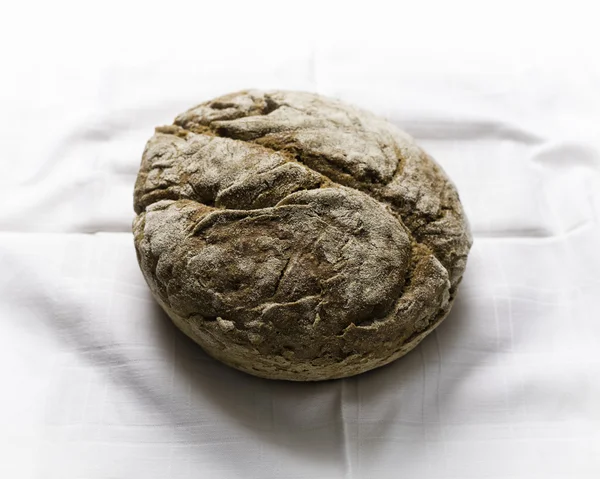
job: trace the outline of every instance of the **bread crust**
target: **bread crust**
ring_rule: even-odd
[[[178,116],[173,125],[158,128],[146,145],[135,187],[133,232],[139,264],[153,295],[177,326],[212,356],[242,371],[266,378],[307,381],[347,377],[387,364],[411,350],[446,317],[454,300],[472,242],[469,227],[455,187],[438,164],[417,145],[411,137],[383,119],[361,109],[311,93],[249,90],[226,95],[199,105]]]

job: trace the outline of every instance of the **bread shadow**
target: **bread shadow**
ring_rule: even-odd
[[[196,344],[177,329],[157,304],[151,318],[160,351],[167,353],[163,360],[172,363],[174,374],[171,404],[165,404],[164,397],[154,403],[175,427],[178,440],[186,444],[205,444],[208,436],[229,437],[244,443],[244,450],[270,464],[277,461],[282,450],[287,457],[293,456],[300,466],[337,473],[369,467],[389,439],[393,439],[400,433],[411,445],[411,455],[427,454],[426,443],[437,430],[441,433],[439,411],[440,391],[451,395],[453,386],[443,375],[440,343],[447,351],[464,329],[469,317],[469,304],[458,297],[450,315],[439,328],[404,358],[384,367],[347,379],[316,382],[293,382],[262,379],[233,369],[211,358]],[[225,467],[233,467],[237,462],[228,454],[211,459],[223,461]]]
[[[343,471],[346,441],[340,407],[343,393],[340,381],[303,382],[270,380],[252,376],[229,367],[212,358],[198,345],[178,330],[165,313],[156,305],[156,314],[152,317],[158,341],[165,341],[160,350],[169,351],[168,356],[162,359],[173,363],[175,391],[184,391],[183,396],[176,393],[173,398],[177,404],[172,405],[156,404],[169,416],[172,423],[179,425],[175,430],[185,444],[204,443],[206,439],[207,422],[211,427],[218,423],[217,434],[244,442],[244,448],[249,451],[254,450],[267,461],[277,460],[277,450],[288,450],[301,462],[310,460],[316,467],[338,461]],[[235,466],[229,454],[222,457],[228,467]]]

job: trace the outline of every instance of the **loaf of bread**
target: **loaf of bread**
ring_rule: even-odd
[[[153,295],[175,324],[212,356],[237,369],[266,378],[306,381],[346,377],[384,365],[409,352],[447,316],[461,280],[472,241],[457,191],[440,166],[405,133],[383,119],[347,104],[310,93],[250,90],[226,95],[199,105],[178,116],[172,125],[159,127],[146,145],[135,187],[133,232],[139,264]]]

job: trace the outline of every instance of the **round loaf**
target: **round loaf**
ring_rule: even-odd
[[[178,116],[173,125],[157,128],[144,151],[134,193],[135,218],[133,226],[138,262],[154,297],[178,327],[214,357],[244,372],[267,378],[293,380],[320,380],[350,376],[387,364],[411,350],[447,316],[455,297],[472,241],[456,189],[441,168],[408,135],[381,118],[338,101],[310,93],[254,90],[230,94],[201,104]]]

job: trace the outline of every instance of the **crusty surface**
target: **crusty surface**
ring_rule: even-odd
[[[263,92],[251,90],[231,94],[201,104],[178,116],[172,126],[160,127],[146,145],[134,193],[135,218],[133,228],[139,264],[153,294],[177,326],[217,359],[248,373],[273,379],[318,380],[349,376],[389,363],[417,345],[448,314],[466,265],[472,237],[455,188],[441,168],[403,132],[379,117],[332,99],[308,93],[280,91]]]

